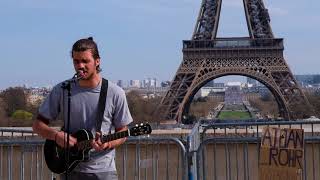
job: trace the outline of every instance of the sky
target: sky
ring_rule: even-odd
[[[142,79],[155,77],[159,80],[172,80],[182,60],[182,41],[191,39],[200,6],[201,0],[71,0],[0,0],[0,60],[1,64],[0,77],[0,89],[17,86],[51,86],[72,76],[74,72],[70,55],[71,46],[76,40],[92,36],[97,43],[100,51],[102,72],[103,76],[113,81],[119,80]],[[285,49],[284,54],[288,64],[294,74],[320,74],[319,51],[320,33],[320,0],[263,0],[269,11],[273,33],[278,38],[284,38]],[[241,37],[248,36],[242,0],[223,0],[218,33],[217,37]]]

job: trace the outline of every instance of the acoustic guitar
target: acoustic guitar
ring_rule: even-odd
[[[61,147],[56,144],[54,140],[46,140],[44,147],[44,154],[46,163],[49,169],[53,172],[59,174],[65,173],[68,169],[68,172],[72,171],[80,162],[85,161],[89,161],[90,159],[91,141],[94,137],[91,131],[85,130],[86,129],[81,129],[71,135],[77,139],[77,144],[69,149],[69,162],[66,166],[66,149]],[[137,136],[141,135],[150,134],[152,130],[149,124],[140,123],[142,124],[137,124],[133,127],[125,131],[117,132],[113,134],[105,135],[101,136],[101,142],[103,143],[130,136]]]

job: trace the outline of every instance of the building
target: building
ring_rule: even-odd
[[[223,88],[221,87],[225,87],[225,83],[215,83],[214,82],[213,87],[218,87],[216,88],[220,87]]]
[[[214,80],[209,81],[207,84],[206,84],[202,87],[214,87]]]
[[[144,79],[142,85],[143,88],[158,87],[159,86],[156,78],[146,78],[148,79]]]
[[[161,87],[170,87],[171,83],[170,81],[165,81],[161,82]]]
[[[295,75],[296,80],[297,80],[302,87],[314,86],[318,86],[320,83],[320,74],[315,74],[313,75]]]
[[[241,90],[240,86],[228,86],[225,92],[225,104],[242,104],[243,102],[243,92]]]
[[[194,97],[197,98],[202,97],[206,97],[210,94],[218,93],[222,93],[225,92],[226,88],[227,87],[222,86],[224,87],[204,87],[200,88]]]
[[[140,82],[140,80],[130,80],[130,87],[136,88],[140,88],[141,87]]]
[[[263,84],[256,80],[252,78],[248,77],[247,78],[247,82],[248,86],[254,86],[252,87],[259,86],[263,86]]]
[[[124,84],[123,80],[118,80],[117,83],[118,86],[122,88],[124,88]]]

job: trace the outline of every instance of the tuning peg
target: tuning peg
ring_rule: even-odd
[[[138,124],[134,125],[137,127],[138,127]]]
[[[143,123],[139,124],[142,126],[143,126]]]

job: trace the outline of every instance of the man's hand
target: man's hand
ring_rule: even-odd
[[[100,132],[96,132],[96,134],[95,138],[92,142],[92,146],[96,151],[100,151],[105,150],[112,148],[111,143],[112,142],[108,142],[102,143],[101,140],[101,134]]]
[[[116,148],[117,147],[125,142],[126,138],[122,138],[108,142],[102,143],[101,140],[101,136],[102,136],[100,132],[96,132],[95,140],[92,141],[91,144],[93,148],[97,151],[107,150],[112,148]],[[124,127],[118,128],[117,127],[115,131],[118,132],[124,131],[128,129],[127,126],[122,126]]]
[[[67,144],[67,133],[66,133],[62,131],[58,131],[55,136],[55,141],[60,147],[64,148]],[[70,139],[69,140],[69,147],[73,147],[77,142],[77,139],[76,138],[71,136],[72,135],[69,135]]]
[[[33,122],[33,126],[32,127],[34,132],[35,132],[41,136],[42,137],[46,139],[52,140],[56,142],[60,147],[64,148],[66,144],[67,140],[67,133],[66,133],[62,131],[58,131],[48,126],[43,120],[38,119]],[[77,142],[77,139],[75,138],[70,135],[69,143],[69,147],[73,147]]]

